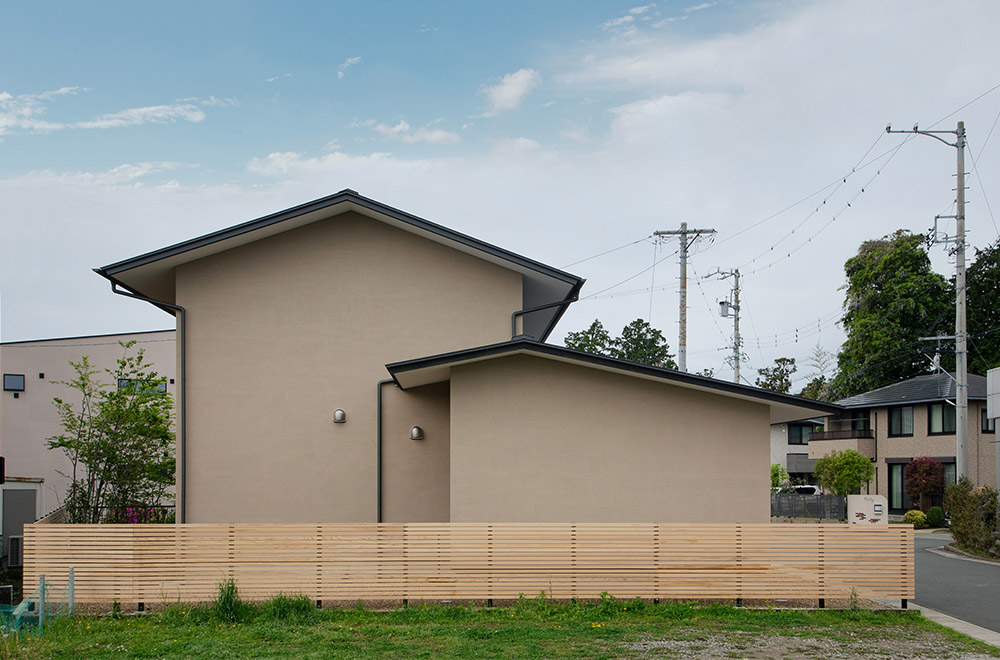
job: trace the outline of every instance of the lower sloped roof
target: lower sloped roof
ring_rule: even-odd
[[[924,403],[954,399],[956,395],[956,381],[954,373],[939,373],[920,376],[840,400],[836,403],[851,409],[906,404]],[[968,374],[968,399],[973,400],[986,400],[986,378],[975,374]]]
[[[555,345],[520,337],[510,341],[393,363],[385,366],[398,386],[404,389],[449,380],[452,367],[516,355],[526,355],[580,365],[588,368],[619,373],[625,375],[768,405],[770,409],[771,423],[780,423],[841,412],[843,408],[837,404],[813,400],[669,369],[654,367],[624,360],[586,353]]]

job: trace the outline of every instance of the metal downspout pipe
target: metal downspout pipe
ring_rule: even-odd
[[[518,335],[517,330],[517,318],[530,313],[547,309],[554,307],[566,305],[578,301],[580,293],[576,292],[570,298],[559,301],[520,310],[513,312],[511,316],[511,333],[512,339]]]
[[[178,379],[180,384],[180,393],[178,411],[178,427],[177,462],[180,468],[180,475],[177,482],[179,504],[177,508],[177,523],[186,523],[186,471],[185,467],[186,447],[186,309],[181,306],[149,298],[129,290],[119,289],[120,283],[115,280],[111,279],[113,293],[173,310],[177,319],[178,344],[180,359]]]
[[[376,522],[379,523],[383,522],[382,509],[383,474],[382,463],[382,443],[383,435],[382,418],[383,398],[382,396],[383,386],[395,382],[392,378],[381,380],[377,383],[377,464],[376,485],[377,493]]]

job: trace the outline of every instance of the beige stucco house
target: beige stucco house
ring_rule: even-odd
[[[944,465],[946,482],[954,483],[956,475],[956,439],[955,378],[953,374],[939,373],[920,376],[838,401],[845,411],[828,419],[825,431],[811,433],[808,446],[810,459],[819,458],[835,450],[853,449],[870,458],[877,469],[866,491],[887,496],[891,514],[902,514],[911,507],[905,484],[906,467],[914,458],[925,456],[935,458]],[[969,403],[968,428],[969,478],[976,486],[996,487],[996,422],[987,415],[986,377],[969,373],[968,399]]]
[[[136,342],[130,351],[143,350],[146,362],[168,380],[165,386],[171,394],[176,394],[175,372],[176,361],[175,330],[93,335],[0,343],[0,369],[3,373],[3,391],[0,400],[0,456],[4,457],[5,479],[0,489],[0,529],[2,533],[2,553],[7,556],[10,536],[20,536],[23,524],[32,522],[62,505],[69,484],[70,460],[61,450],[48,450],[47,439],[63,432],[59,414],[52,401],[56,396],[78,405],[72,398],[73,390],[61,383],[74,379],[74,372],[69,361],[78,362],[86,355],[99,372],[96,376],[108,386],[116,386],[102,369],[112,368],[125,353],[120,343]]]
[[[835,406],[673,371],[579,353],[544,342],[585,281],[580,278],[345,190],[332,196],[98,269],[116,291],[154,304],[178,317],[178,514],[181,521],[767,521],[769,424],[835,412]]]

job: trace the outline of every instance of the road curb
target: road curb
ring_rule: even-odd
[[[912,609],[919,611],[927,619],[988,644],[1000,648],[1000,633],[993,631],[922,606],[915,602],[911,602]]]

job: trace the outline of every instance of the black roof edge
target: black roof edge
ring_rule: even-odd
[[[350,189],[344,189],[334,194],[224,229],[178,243],[134,257],[94,269],[98,273],[110,279],[115,274],[141,266],[285,221],[292,218],[345,202],[350,202],[445,238],[482,251],[520,266],[536,271],[577,287],[582,286],[584,280],[574,275],[421,218],[363,196]]]
[[[6,346],[20,344],[25,344],[58,341],[65,341],[87,339],[95,339],[120,336],[123,335],[134,335],[164,333],[169,332],[174,333],[177,331],[173,328],[155,330],[145,330],[131,331],[112,333],[103,333],[83,335],[76,335],[64,337],[53,337],[34,339],[6,341],[0,342],[0,346]]]
[[[390,363],[385,366],[397,384],[396,373],[441,365],[468,358],[493,356],[520,349],[527,349],[538,353],[575,359],[579,361],[644,375],[654,376],[664,380],[696,385],[729,393],[746,395],[779,403],[810,407],[834,413],[845,409],[839,404],[790,395],[674,370],[646,365],[610,357],[592,354],[526,338],[521,337],[509,341],[456,351],[427,357]]]
[[[147,299],[143,294],[123,283],[100,268],[93,268],[94,272],[108,279],[112,285],[112,290],[116,286],[138,297],[136,299],[145,302],[149,302],[162,311],[176,317],[176,310],[151,299]]]
[[[585,279],[579,279],[578,283],[574,285],[564,298],[564,304],[559,306],[556,313],[543,333],[540,339],[543,343],[549,336],[563,316],[571,303],[578,300],[579,293],[586,281]]]

